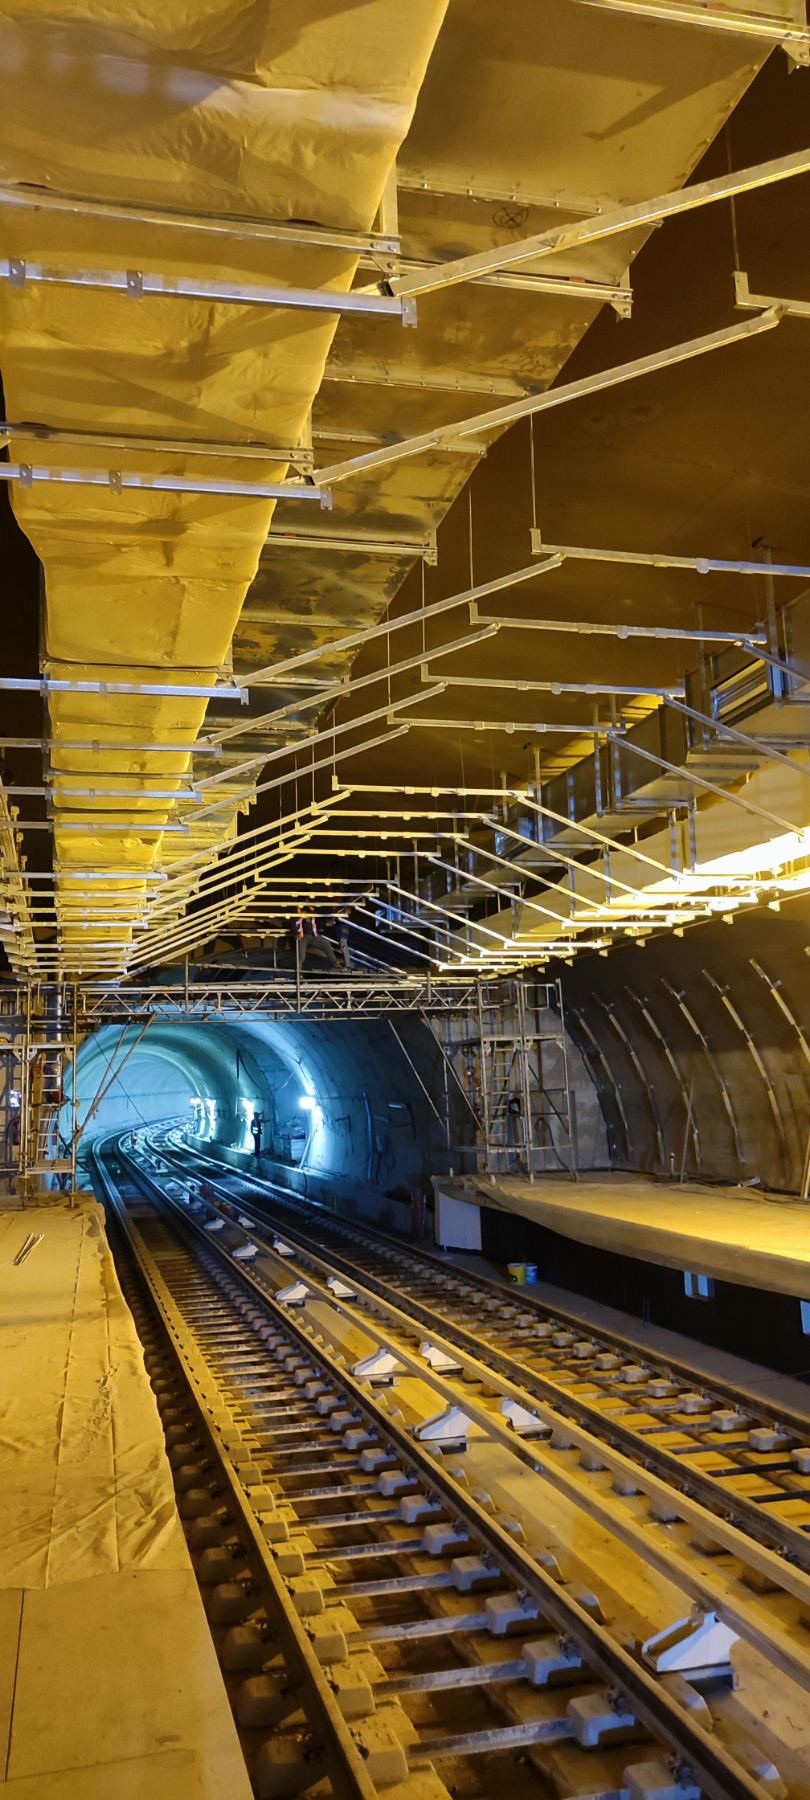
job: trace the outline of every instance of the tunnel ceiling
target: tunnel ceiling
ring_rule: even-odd
[[[48,11],[20,1],[0,7],[0,79],[5,86],[1,185],[0,346],[14,514],[43,563],[39,663],[25,623],[41,604],[29,576],[6,646],[10,706],[21,705],[21,681],[46,683],[42,725],[15,739],[6,713],[1,934],[13,967],[25,974],[130,975],[203,952],[223,931],[271,935],[297,900],[335,901],[373,883],[424,964],[502,969],[609,948],[617,934],[678,931],[804,890],[810,858],[806,704],[810,642],[806,419],[810,388],[807,306],[807,28],[799,0],[775,0],[711,20],[702,8],[524,0],[496,14],[485,0],[301,8],[258,25],[238,7],[144,8],[119,28],[94,1]],[[714,181],[724,197],[687,209],[682,195]]]

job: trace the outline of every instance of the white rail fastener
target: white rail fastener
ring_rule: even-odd
[[[693,1671],[725,1671],[729,1668],[731,1650],[738,1637],[737,1633],[719,1619],[716,1612],[696,1609],[693,1613],[645,1641],[642,1647],[643,1661],[658,1674],[676,1671],[687,1675]]]

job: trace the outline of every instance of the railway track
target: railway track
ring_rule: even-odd
[[[205,1182],[208,1208],[222,1207],[222,1219],[242,1218],[237,1239],[253,1215],[253,1242],[280,1242],[275,1225],[284,1230],[283,1251],[275,1256],[282,1286],[294,1271],[311,1291],[333,1301],[335,1280],[343,1282],[341,1306],[402,1369],[421,1376],[429,1366],[438,1393],[477,1429],[514,1446],[515,1452],[572,1504],[683,1592],[686,1605],[717,1613],[735,1633],[810,1692],[810,1579],[806,1566],[807,1538],[736,1492],[726,1493],[705,1460],[719,1457],[703,1435],[679,1429],[681,1421],[668,1415],[668,1448],[651,1441],[643,1428],[654,1410],[651,1398],[629,1399],[626,1389],[597,1412],[589,1401],[589,1378],[578,1366],[575,1380],[561,1384],[522,1359],[538,1325],[502,1284],[461,1281],[439,1261],[283,1196],[284,1218],[267,1219],[265,1194],[248,1201],[247,1192],[254,1184],[209,1161]],[[366,1257],[380,1246],[397,1281],[397,1289],[378,1275],[359,1278],[360,1254],[345,1254],[345,1239],[359,1239]],[[476,1335],[445,1322],[460,1288],[475,1315]],[[189,1156],[161,1139],[161,1161],[188,1175]],[[412,1292],[426,1264],[432,1276],[428,1304]],[[706,1451],[700,1471],[678,1451],[683,1442]],[[652,1368],[649,1385],[672,1384],[670,1371]],[[773,1465],[774,1457],[747,1447],[746,1454]],[[726,1431],[717,1431],[727,1469]],[[517,1331],[519,1350],[503,1346]],[[199,1173],[206,1161],[195,1156],[190,1164]],[[782,1474],[792,1473],[793,1463],[783,1457]],[[480,1293],[486,1293],[490,1311],[483,1311]],[[761,1422],[745,1430],[773,1430]],[[344,1254],[331,1247],[337,1237]]]
[[[612,1632],[596,1597],[578,1592],[469,1481],[454,1449],[427,1444],[406,1421],[392,1392],[354,1374],[306,1314],[275,1297],[270,1255],[239,1261],[250,1239],[221,1206],[168,1194],[165,1179],[119,1148],[107,1145],[97,1156],[97,1177],[147,1305],[150,1339],[161,1338],[157,1390],[189,1538],[258,1797],[302,1793],[326,1779],[335,1793],[369,1794],[387,1788],[428,1798],[489,1794],[505,1780],[512,1795],[668,1797],[760,1795],[784,1791],[764,1752],[712,1729],[711,1692],[699,1693],[703,1677],[662,1676]],[[451,1417],[457,1388],[419,1355],[420,1373]],[[511,1434],[514,1453],[535,1461],[537,1443]],[[323,1295],[353,1315],[355,1305],[324,1284]],[[275,1253],[284,1277],[292,1259]],[[490,1430],[508,1433],[490,1414]]]
[[[638,1352],[628,1341],[594,1332],[574,1316],[553,1314],[522,1291],[513,1298],[496,1282],[456,1272],[433,1255],[396,1242],[368,1227],[349,1223],[275,1187],[239,1175],[212,1160],[189,1155],[163,1139],[160,1153],[183,1174],[204,1172],[208,1190],[227,1203],[236,1201],[259,1231],[269,1225],[286,1234],[291,1265],[303,1273],[339,1273],[401,1316],[402,1309],[427,1332],[440,1331],[462,1369],[479,1372],[482,1365],[511,1385],[527,1411],[537,1408],[538,1426],[562,1439],[566,1425],[585,1434],[571,1440],[588,1462],[615,1452],[614,1471],[625,1476],[628,1459],[687,1501],[692,1500],[757,1543],[769,1546],[792,1566],[810,1575],[810,1419],[773,1405],[767,1410],[752,1393],[700,1376],[695,1369]],[[652,1498],[661,1497],[655,1482],[647,1483]]]

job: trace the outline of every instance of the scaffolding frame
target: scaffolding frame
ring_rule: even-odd
[[[431,1032],[440,1055],[437,1085],[430,1090],[415,1072],[445,1138],[447,1157],[488,1173],[576,1173],[575,1128],[561,984],[523,971],[506,977],[397,976],[301,980],[293,974],[257,981],[163,983],[148,986],[60,983],[15,984],[0,991],[0,1129],[4,1132],[0,1172],[25,1200],[36,1184],[52,1183],[75,1191],[79,1108],[77,1062],[80,1039],[105,1025],[142,1026],[129,1054],[153,1020],[204,1022],[213,1017],[241,1015],[270,1019],[387,1019],[411,1069],[416,1067],[393,1021],[408,1014],[420,1017]]]
[[[72,1196],[76,1186],[77,1122],[78,1098],[76,1076],[79,1036],[79,1005],[75,983],[29,984],[19,992],[18,1018],[21,1022],[19,1152],[15,1174],[18,1194],[28,1199],[35,1184],[53,1180]],[[67,1124],[62,1116],[67,1107]]]
[[[15,1184],[19,1174],[23,1118],[22,1106],[25,1029],[24,999],[22,990],[16,987],[2,987],[0,991],[0,1183]]]
[[[476,1172],[533,1175],[560,1171],[577,1178],[575,1128],[561,982],[520,973],[511,977],[477,978],[472,1005],[454,1015],[461,1023],[461,1032],[453,1031],[453,1015],[429,1018],[443,1061],[443,1092],[448,1152],[452,1150],[450,1080],[461,1093],[471,1125],[471,1141],[454,1147],[463,1158],[472,1158]]]

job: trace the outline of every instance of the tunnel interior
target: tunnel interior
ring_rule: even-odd
[[[680,939],[628,943],[605,962],[596,957],[561,971],[567,1067],[576,1125],[576,1163],[580,1172],[610,1169],[644,1176],[797,1193],[810,1133],[810,1020],[807,1013],[810,906],[803,900],[691,933]],[[78,1057],[78,1119],[83,1145],[110,1131],[177,1117],[194,1143],[241,1163],[258,1154],[308,1191],[332,1200],[356,1190],[368,1198],[408,1195],[416,1185],[429,1190],[431,1175],[476,1169],[471,1110],[451,1080],[447,1092],[438,1038],[419,1017],[344,1020],[253,1018],[244,1013],[183,1020],[177,1013],[142,1024],[108,1025],[85,1040]]]
[[[108,1026],[84,1040],[77,1062],[78,1121],[83,1148],[113,1131],[177,1119],[191,1144],[238,1165],[278,1172],[304,1192],[329,1200],[408,1200],[414,1187],[426,1185],[432,1166],[441,1166],[442,1136],[430,1088],[436,1087],[440,1052],[428,1028],[413,1020],[399,1022],[395,1036],[386,1021],[281,1021],[222,1015],[201,1021],[156,1018],[146,1025]]]

